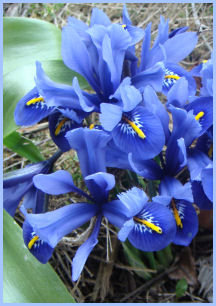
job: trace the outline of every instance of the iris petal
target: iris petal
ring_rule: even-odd
[[[100,227],[101,221],[101,217],[100,215],[97,219],[95,226],[91,235],[79,248],[77,251],[72,263],[72,280],[75,281],[79,278],[80,274],[81,273],[87,259],[92,250],[98,242],[98,239],[97,239]]]
[[[51,257],[54,250],[49,244],[40,239],[37,239],[34,244],[33,244],[29,250],[40,262],[44,264],[48,262],[48,261]],[[25,245],[28,247],[29,243],[36,235],[31,225],[26,221],[23,224],[23,237]]]
[[[134,228],[129,234],[128,238],[132,245],[139,249],[143,251],[149,252],[154,251],[158,251],[164,248],[172,242],[175,236],[176,232],[176,228],[175,221],[171,213],[168,208],[163,205],[152,202],[153,203],[147,203],[141,212],[136,216],[139,218],[147,221],[161,228],[162,233],[160,234],[143,224],[136,222]]]
[[[112,132],[114,142],[121,150],[128,153],[132,152],[136,156],[144,160],[152,158],[159,154],[165,142],[165,138],[162,126],[159,119],[153,114],[143,107],[137,107],[130,113],[125,113],[126,117],[143,132],[146,137],[142,139],[128,122],[123,119],[119,123]]]

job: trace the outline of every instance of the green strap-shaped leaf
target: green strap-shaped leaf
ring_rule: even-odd
[[[3,241],[3,262],[4,266],[3,277],[3,299],[4,303],[74,303],[75,301],[61,281],[58,276],[50,265],[51,264],[42,264],[37,261],[26,248],[23,241],[21,228],[16,223],[9,214],[4,211],[4,220],[3,224],[4,228]]]
[[[44,159],[42,155],[36,145],[28,139],[22,136],[18,133],[17,132],[13,132],[6,137],[4,139],[4,145],[6,146],[14,152],[18,153],[20,156],[25,157],[29,160],[33,162],[38,162],[44,160]]]

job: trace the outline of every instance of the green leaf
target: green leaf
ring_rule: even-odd
[[[44,160],[43,156],[42,155],[36,145],[28,139],[22,136],[18,133],[17,132],[13,132],[6,137],[4,138],[3,142],[5,146],[6,146],[14,152],[18,153],[20,156],[25,157],[29,160],[33,162],[38,162]]]
[[[4,303],[74,303],[75,301],[51,266],[48,263],[44,265],[38,262],[34,257],[27,249],[24,245],[21,228],[16,223],[9,214],[4,211],[4,220],[3,224],[4,228],[3,239],[3,263],[4,267],[3,280],[3,299]]]
[[[36,60],[41,61],[59,59],[61,59],[61,31],[57,27],[52,24],[48,22],[30,18],[25,18],[17,17],[13,18],[7,17],[3,17],[3,41],[4,63],[3,68],[4,74],[14,70],[19,67],[21,67],[30,63],[35,63]]]
[[[141,270],[142,271],[134,270],[134,271],[138,276],[146,280],[150,279],[153,276],[148,271],[150,268],[146,266],[142,258],[142,255],[140,251],[136,248],[131,245],[129,241],[125,241],[127,242],[122,243],[125,255],[130,266],[134,268],[140,268]]]
[[[177,282],[176,289],[176,295],[178,298],[184,296],[185,293],[188,287],[187,281],[184,278],[182,279]]]
[[[5,17],[3,25],[3,31],[4,43],[3,47],[4,57],[4,75],[3,79],[4,85],[3,95],[4,107],[4,111],[3,115],[4,121],[4,137],[17,129],[13,116],[14,110],[19,100],[30,90],[35,86],[34,80],[35,74],[35,61],[37,60],[41,62],[44,69],[47,74],[53,81],[71,85],[73,77],[77,75],[81,89],[89,88],[89,86],[85,79],[65,66],[62,60],[61,53],[61,31],[56,27],[54,25],[44,21],[28,18],[11,18]]]

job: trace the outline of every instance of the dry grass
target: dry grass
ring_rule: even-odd
[[[77,244],[70,245],[70,240],[66,239],[59,243],[50,262],[69,290],[78,302],[150,302],[158,302],[162,303],[171,302],[176,302],[175,288],[176,282],[169,279],[169,274],[177,269],[177,260],[172,264],[171,268],[157,275],[153,274],[153,278],[146,282],[135,274],[134,268],[129,266],[124,256],[120,242],[116,239],[115,228],[107,225],[106,220],[103,220],[98,244],[90,255],[81,277],[77,283],[71,283],[71,261],[77,248]],[[182,62],[184,66],[189,69],[203,59],[208,59],[212,50],[213,38],[213,4],[144,4],[127,4],[128,11],[134,24],[142,28],[152,21],[152,32],[155,39],[160,15],[170,19],[170,30],[182,26],[189,26],[191,31],[200,31],[198,46],[189,57]],[[73,16],[88,23],[90,19],[92,8],[96,6],[104,10],[113,22],[121,22],[122,4],[118,3],[100,4],[87,3],[83,4],[18,4],[4,4],[4,16],[17,16],[37,18],[49,21],[61,28],[65,25],[68,16]],[[201,229],[198,235],[194,240],[191,247],[192,255],[195,259],[197,272],[199,273],[200,262],[212,255],[212,235],[207,231]],[[37,125],[31,130],[25,130],[26,136],[36,143],[46,158],[50,157],[57,149],[50,137],[47,126],[40,130]],[[76,185],[83,189],[84,185],[75,152],[71,151],[61,156],[56,165],[56,169],[65,169],[72,173]],[[4,171],[24,167],[28,161],[5,148],[4,153]],[[190,285],[185,296],[178,302],[207,302],[205,293],[198,287]],[[70,194],[66,197],[50,197],[50,209],[56,208],[68,203],[81,201],[82,199],[74,194]],[[73,239],[85,230],[79,229],[68,238]],[[173,251],[177,259],[181,248],[173,246]],[[22,224],[22,219],[18,211],[15,218]],[[117,175],[121,179],[122,173]]]

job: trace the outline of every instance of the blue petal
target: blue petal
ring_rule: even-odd
[[[201,181],[194,181],[196,180],[192,181],[192,188],[194,199],[194,203],[201,209],[205,210],[209,210],[213,209],[213,204],[206,195],[203,189],[203,187]]]
[[[196,91],[197,88],[195,79],[192,76],[192,74],[190,70],[189,72],[183,68],[179,65],[168,62],[166,62],[165,72],[165,76],[168,75],[176,75],[180,77],[184,77],[187,80],[188,84],[188,92],[189,96],[191,96],[195,95]],[[177,81],[174,79],[164,79],[163,85],[162,92],[166,95],[170,89]]]
[[[102,207],[102,212],[104,216],[108,219],[110,223],[119,228],[121,228],[123,225],[127,220],[130,213],[127,208],[122,202],[118,200],[115,200],[108,203],[103,204]]]
[[[96,24],[107,26],[111,25],[111,22],[108,16],[101,10],[95,7],[92,10],[90,25],[91,27]]]
[[[145,33],[142,45],[141,54],[141,61],[139,69],[141,71],[145,70],[148,66],[146,65],[148,65],[151,53],[150,51],[151,39],[151,23],[149,23],[146,28],[145,31]]]
[[[93,197],[97,203],[102,203],[107,201],[108,199],[108,193],[115,185],[115,178],[112,174],[100,172],[86,176],[84,181],[89,182],[90,185],[91,183],[91,193]]]
[[[65,135],[72,149],[75,149],[77,152],[83,177],[98,172],[106,172],[106,160],[105,162],[106,154],[106,147],[111,138],[109,134],[101,130],[97,130],[95,129],[91,130],[87,128],[79,128],[69,132]]]
[[[201,176],[203,188],[204,191],[209,200],[213,202],[213,168],[211,167],[203,169]]]
[[[137,88],[145,87],[145,86],[149,85],[153,87],[155,91],[156,91],[160,92],[162,89],[162,85],[164,77],[164,65],[162,62],[158,62],[152,67],[139,73],[132,78],[132,84]]]
[[[143,102],[144,106],[148,108],[151,112],[158,116],[160,120],[163,127],[164,133],[166,137],[167,141],[168,139],[170,134],[169,129],[169,116],[164,106],[159,99],[156,94],[154,90],[151,86],[146,86],[144,89],[143,93],[143,97],[144,101]]]
[[[124,242],[128,237],[128,236],[133,229],[135,225],[134,221],[132,220],[134,219],[129,219],[129,220],[125,222],[118,233],[118,238],[119,240]]]
[[[125,3],[123,6],[123,10],[122,14],[123,24],[130,25],[132,24],[131,19],[130,19],[126,5]]]
[[[193,110],[195,116],[201,112],[203,112],[204,113],[202,117],[199,119],[198,120],[202,128],[200,132],[200,136],[201,135],[208,130],[208,128],[212,126],[213,122],[213,98],[211,97],[200,97],[198,98],[189,104],[185,106],[185,109],[188,111]]]
[[[175,221],[172,214],[166,206],[156,203],[152,202],[146,204],[141,212],[136,216],[140,219],[146,220],[155,225],[160,227],[162,229],[162,233],[160,234],[143,224],[139,223],[135,221],[135,225],[133,229],[129,234],[128,238],[132,245],[141,250],[147,252],[158,251],[164,248],[172,242],[175,236],[176,232],[176,228]]]
[[[45,103],[47,102],[38,102],[30,105],[26,105],[27,102],[35,98],[41,97],[36,87],[34,87],[31,91],[26,94],[18,103],[15,110],[14,115],[15,124],[23,126],[28,126],[33,125],[37,123],[41,120],[48,116],[54,109],[54,107],[50,107]]]
[[[201,180],[201,171],[210,164],[212,163],[212,162],[206,154],[201,151],[197,150],[190,150],[188,156],[188,168],[190,172],[190,176],[191,180]]]
[[[183,228],[177,228],[177,230],[175,238],[172,243],[179,245],[188,246],[197,233],[198,231],[198,217],[196,212],[192,204],[186,201],[176,201],[176,209],[177,209],[182,222]]]
[[[33,181],[35,186],[39,189],[48,194],[57,195],[65,193],[74,192],[76,192],[88,198],[90,197],[84,192],[75,186],[73,182],[73,179],[70,173],[64,170],[59,170],[55,172],[50,174],[41,174],[34,176]]]
[[[183,138],[181,138],[177,140],[177,143],[179,148],[178,155],[178,159],[179,167],[182,168],[185,166],[186,166],[187,162],[187,153],[185,143]]]
[[[124,204],[124,212],[121,213],[125,215],[125,216],[129,218],[133,217],[139,213],[141,211],[148,200],[148,198],[143,190],[140,189],[136,187],[133,187],[133,188],[125,192],[118,194],[118,197],[120,201]],[[122,205],[120,204],[115,204],[118,205]]]
[[[54,250],[49,244],[40,239],[38,239],[29,250],[31,253],[33,255],[42,263],[44,264],[48,262],[48,261],[51,257]],[[33,239],[36,235],[31,225],[26,221],[23,224],[23,237],[25,245],[28,247],[29,242]]]
[[[193,201],[193,197],[190,183],[185,183],[187,184],[183,185],[176,179],[175,178],[166,176],[161,182],[159,187],[160,193],[160,195],[165,196],[169,196],[173,198],[178,199],[184,200],[192,203]]]
[[[183,77],[182,77],[172,86],[167,95],[167,105],[171,104],[175,106],[176,107],[183,108],[186,103],[186,102],[188,99],[189,92],[188,91],[188,81]]]
[[[32,180],[25,182],[8,187],[3,189],[3,206],[6,211],[13,217],[14,217],[16,210],[20,202],[23,197],[27,192],[33,185]]]
[[[122,107],[121,107],[117,105],[105,103],[102,103],[100,106],[100,112],[101,110],[100,116],[100,120],[101,124],[105,130],[110,131],[112,131],[114,127],[118,124],[121,119],[122,115]]]
[[[169,34],[169,38],[175,37],[174,36],[179,34],[182,33],[186,32],[187,31],[189,27],[187,25],[186,27],[182,27],[172,30]]]
[[[99,233],[101,222],[101,217],[100,215],[97,219],[95,226],[91,235],[79,248],[77,251],[72,263],[72,281],[76,281],[79,277],[82,271],[86,261],[88,257],[92,250],[98,242],[98,240],[97,238]]]
[[[169,23],[169,19],[165,20],[166,19],[162,16],[160,16],[160,23],[158,27],[158,35],[155,40],[154,43],[153,47],[157,46],[158,44],[162,44],[168,39]]]
[[[144,107],[138,106],[132,112],[128,113],[124,113],[122,119],[115,128],[112,132],[114,143],[123,151],[129,153],[131,152],[140,159],[146,160],[154,157],[159,154],[165,142],[165,139],[163,129],[159,119],[152,113]],[[144,139],[139,136],[132,127],[126,120],[126,119],[132,122],[143,132],[146,137]]]
[[[154,180],[162,179],[161,178],[163,175],[163,173],[161,169],[157,163],[153,160],[146,160],[146,161],[141,158],[140,159],[135,157],[133,157],[135,156],[131,153],[128,154],[128,159],[131,167],[134,172],[147,179]]]
[[[41,213],[45,211],[45,200],[46,200],[45,196],[48,196],[43,192],[42,192],[34,187],[33,185],[27,192],[24,197],[22,204],[26,209],[32,209],[32,212],[35,213]]]
[[[70,146],[66,138],[65,137],[66,133],[70,130],[80,127],[81,125],[72,120],[67,117],[63,116],[61,113],[57,112],[55,112],[55,113],[49,116],[49,129],[51,137],[54,142],[61,150],[61,151],[65,152],[69,150],[70,150]],[[56,130],[63,121],[63,124],[60,129],[60,131],[56,136]]]
[[[167,59],[168,57],[169,62],[173,63],[177,63],[184,59],[184,58],[192,52],[196,45],[198,40],[198,36],[196,32],[186,32],[175,36],[167,40],[163,45],[166,51]],[[181,47],[184,46],[184,48]]]
[[[86,78],[90,85],[94,88],[96,92],[100,91],[96,81],[93,76],[94,75],[94,71],[93,69],[91,60],[90,55],[86,46],[82,40],[82,39],[74,29],[69,25],[70,26],[65,26],[62,31],[62,55],[64,63],[71,69],[77,72]],[[73,47],[76,46],[76,48]]]
[[[26,220],[32,227],[37,236],[42,240],[47,243],[48,243],[53,249],[56,245],[63,237],[84,224],[89,221],[92,217],[96,215],[98,211],[98,206],[93,204],[81,203],[76,204],[71,204],[60,208],[53,211],[40,214],[28,214],[22,206],[21,211],[25,216]]]

